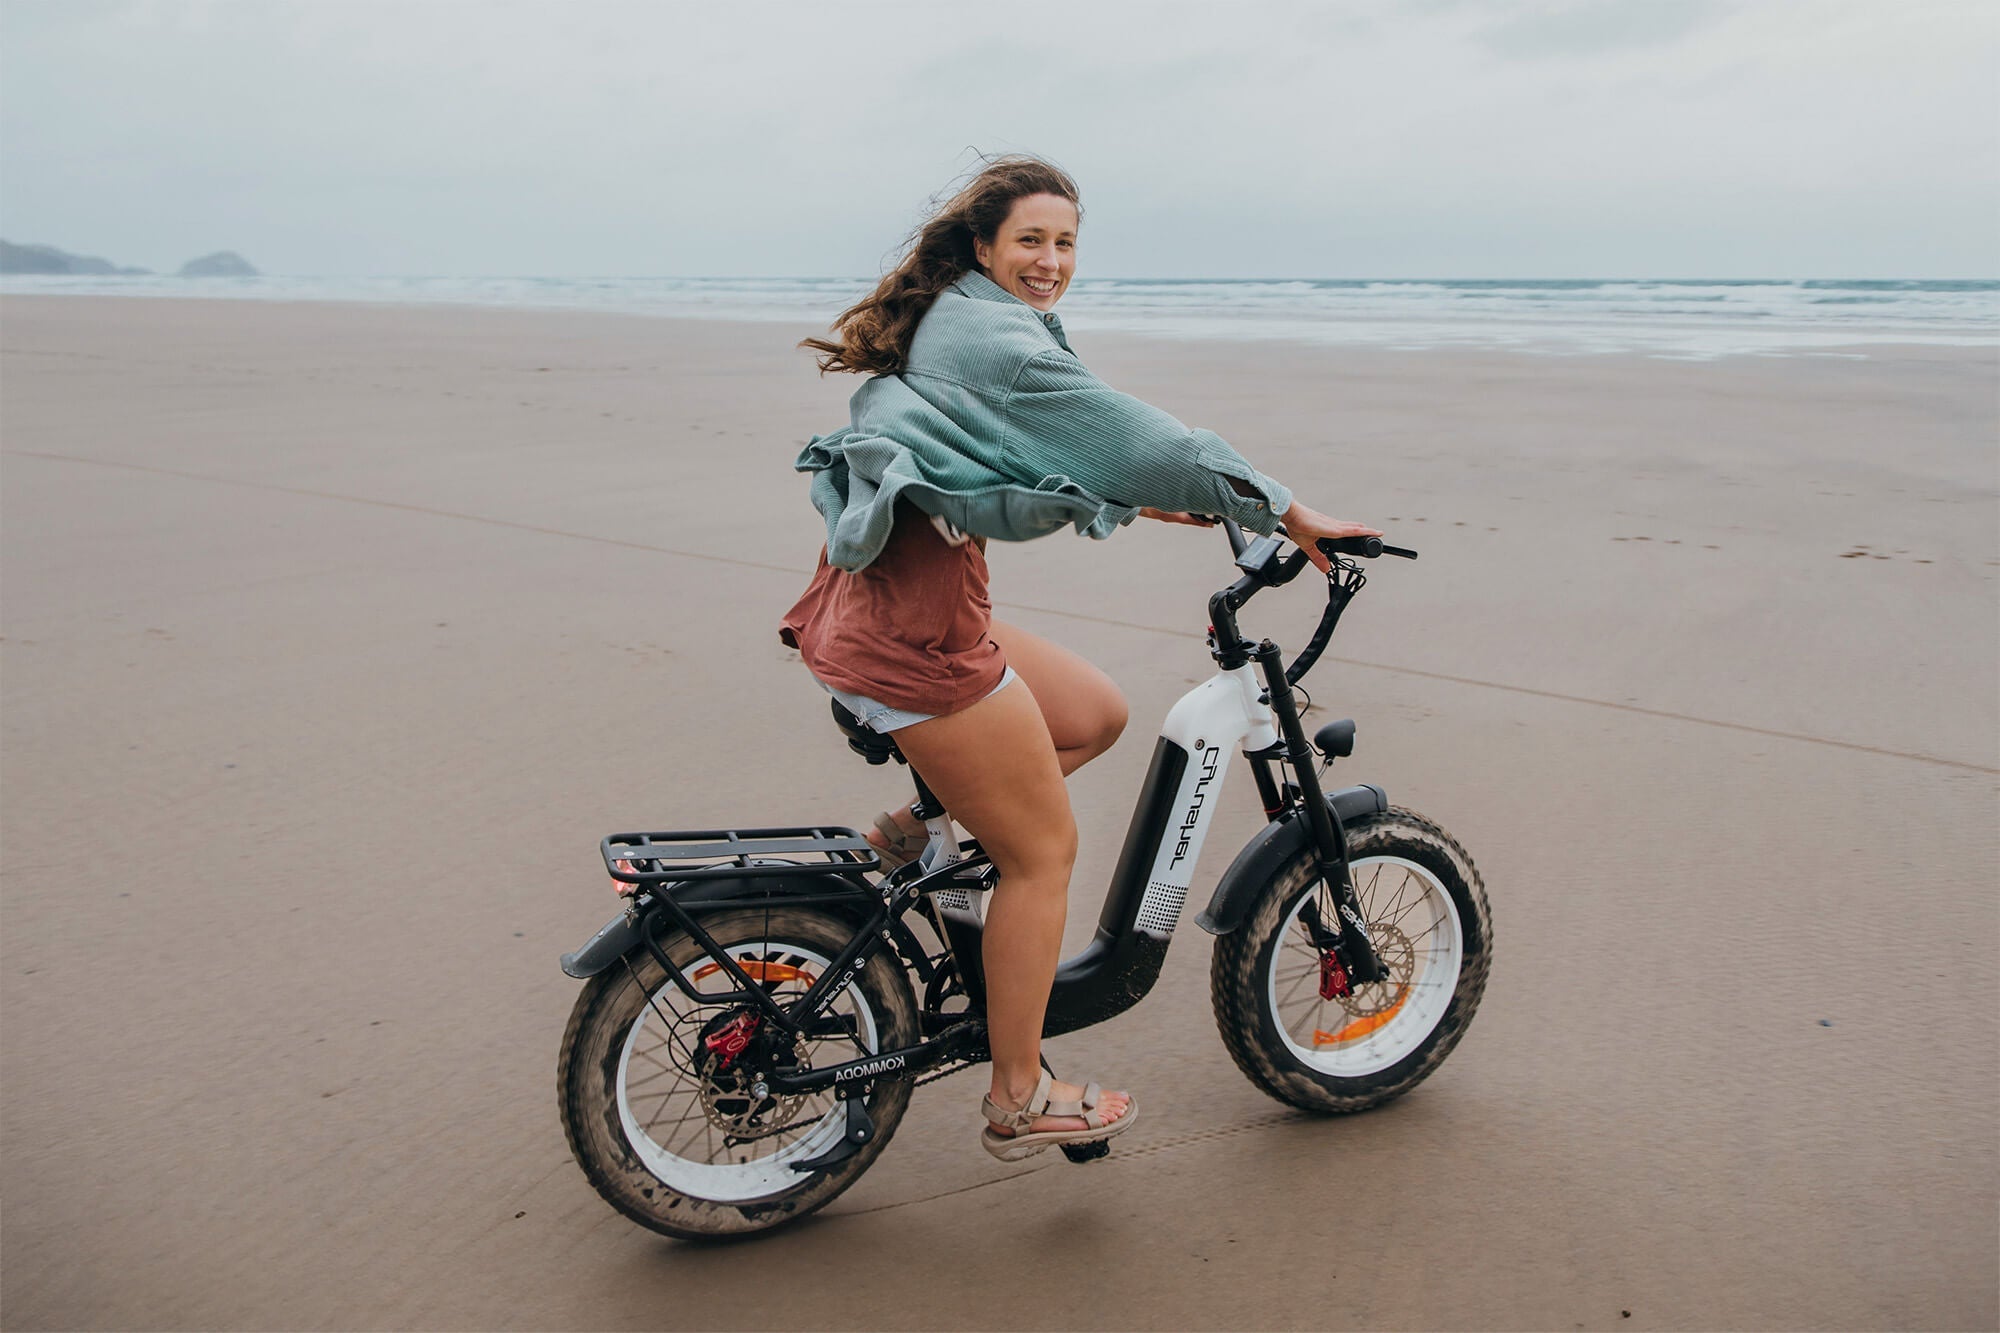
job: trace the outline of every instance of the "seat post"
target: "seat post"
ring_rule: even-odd
[[[912,813],[918,819],[927,821],[940,817],[946,813],[946,807],[931,790],[921,775],[913,765],[908,765],[916,789],[917,799],[913,806]]]

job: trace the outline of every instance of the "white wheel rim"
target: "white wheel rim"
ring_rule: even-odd
[[[729,1149],[700,1106],[698,1077],[672,1060],[674,1039],[660,1013],[676,1021],[677,1035],[700,1024],[683,1022],[693,1014],[715,1015],[714,1006],[697,1006],[670,983],[664,983],[635,1018],[620,1049],[616,1085],[617,1108],[625,1138],[648,1171],[676,1191],[702,1199],[737,1203],[789,1191],[807,1178],[790,1166],[827,1150],[845,1131],[845,1121],[831,1092],[812,1097],[797,1119],[804,1120],[827,1110],[810,1130],[771,1153],[759,1154],[754,1143]],[[816,978],[824,974],[831,960],[797,944],[751,941],[728,946],[729,956],[740,961],[772,953]],[[854,1015],[861,1045],[870,1054],[878,1049],[877,1020],[857,985],[851,981],[830,1010]],[[828,1063],[861,1056],[859,1051],[831,1055],[847,1041],[826,1039],[814,1049],[829,1051]],[[716,1162],[716,1153],[735,1154],[744,1160]],[[727,978],[717,971],[718,990],[730,987]]]
[[[1297,1059],[1318,1072],[1337,1077],[1360,1077],[1386,1070],[1416,1050],[1441,1021],[1456,990],[1464,955],[1463,932],[1456,905],[1439,879],[1425,867],[1400,857],[1379,856],[1359,858],[1349,864],[1365,922],[1398,979],[1357,988],[1347,1004],[1320,997],[1320,959],[1299,916],[1306,902],[1318,899],[1324,920],[1332,924],[1331,893],[1315,878],[1313,890],[1301,895],[1282,924],[1267,975],[1267,1004],[1286,1046]]]

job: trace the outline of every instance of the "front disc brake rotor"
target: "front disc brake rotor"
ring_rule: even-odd
[[[1414,945],[1395,925],[1382,923],[1370,925],[1370,938],[1386,974],[1380,982],[1355,985],[1336,1000],[1346,1012],[1355,1018],[1366,1018],[1389,1012],[1399,1006],[1407,993],[1414,970]]]

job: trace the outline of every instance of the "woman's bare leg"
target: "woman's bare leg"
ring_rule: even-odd
[[[1122,733],[1129,716],[1126,700],[1114,682],[1100,669],[1074,652],[1021,628],[996,620],[991,623],[991,635],[1009,663],[1029,686],[1041,710],[1065,776],[1111,748]]]
[[[957,820],[977,838],[999,873],[984,931],[988,1039],[993,1056],[992,1098],[1006,1108],[1022,1107],[1038,1083],[1041,1032],[1061,946],[1069,878],[1076,854],[1076,832],[1060,763],[1040,706],[1024,678],[966,709],[897,730],[898,746]],[[1086,1128],[1078,1117],[1040,1117],[1030,1132]],[[1116,1119],[1129,1101],[1122,1093],[1106,1093],[1103,1111]],[[1080,1097],[1077,1085],[1057,1083],[1053,1098]]]
[[[991,636],[1000,646],[1007,662],[1028,685],[1041,711],[1063,775],[1068,775],[1113,746],[1129,718],[1126,701],[1115,683],[1092,663],[1063,647],[1030,632],[996,620],[991,625]],[[923,827],[907,804],[890,815],[891,820],[913,839],[922,836]],[[889,845],[878,831],[870,829],[866,836],[880,849]]]

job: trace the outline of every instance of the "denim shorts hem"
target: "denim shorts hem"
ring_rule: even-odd
[[[860,720],[863,725],[878,733],[885,734],[931,719],[939,715],[895,708],[868,697],[836,689],[819,680],[822,687]],[[1017,678],[1014,668],[1007,666],[999,683],[985,697],[990,697]]]

